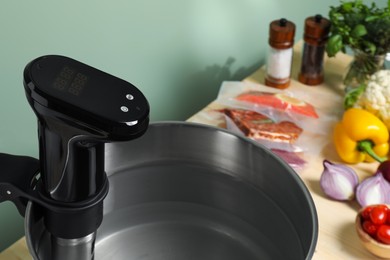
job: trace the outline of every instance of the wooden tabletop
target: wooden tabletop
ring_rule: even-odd
[[[326,197],[324,195],[320,188],[319,181],[323,168],[322,162],[325,158],[336,163],[342,163],[337,155],[331,140],[331,131],[321,136],[324,145],[318,153],[310,154],[305,154],[304,157],[307,162],[306,167],[298,172],[298,173],[310,191],[316,206],[319,222],[319,234],[317,246],[313,259],[335,260],[336,259],[374,259],[376,258],[361,246],[354,228],[354,222],[359,206],[356,201],[344,202],[333,201]],[[351,57],[340,53],[334,58],[326,58],[324,63],[325,73],[325,81],[320,85],[312,87],[304,85],[297,81],[297,75],[300,67],[301,59],[302,41],[294,46],[294,54],[291,85],[286,91],[305,93],[307,100],[312,103],[318,108],[334,116],[341,115],[343,110],[342,102],[342,98],[344,94],[344,88],[342,84],[342,77],[345,72],[347,67],[351,60]],[[22,238],[0,254],[0,260],[24,260],[30,259],[24,238]],[[369,164],[365,163],[361,163],[356,165],[351,165],[355,170],[361,179],[373,174],[378,164],[374,163]],[[217,123],[213,121],[202,116],[202,112],[221,106],[213,102],[201,111],[188,119],[188,121],[214,125]],[[264,68],[261,68],[243,81],[264,84]]]

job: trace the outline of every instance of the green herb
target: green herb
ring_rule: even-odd
[[[340,1],[340,5],[335,7],[331,5],[329,13],[329,18],[331,22],[331,28],[330,37],[327,44],[326,51],[329,57],[334,57],[339,51],[346,52],[346,47],[362,51],[368,54],[375,55],[382,55],[387,53],[390,49],[390,0],[388,2],[388,6],[384,8],[378,8],[373,1],[370,6],[364,4],[362,0],[358,0],[354,1]]]
[[[361,94],[365,91],[367,85],[363,84],[358,87],[351,90],[345,95],[344,102],[344,109],[346,110],[350,108],[352,108],[359,98]]]

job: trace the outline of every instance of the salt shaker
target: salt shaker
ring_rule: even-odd
[[[298,80],[302,83],[308,85],[317,85],[322,83],[324,79],[323,70],[323,62],[325,50],[326,41],[327,41],[330,28],[331,24],[329,20],[325,18],[320,15],[315,15],[305,19],[304,40],[304,45],[302,58],[302,62],[300,72],[298,76]]]
[[[282,19],[273,21],[270,23],[269,32],[269,50],[267,60],[266,70],[265,85],[273,87],[283,89],[288,87],[290,83],[291,71],[292,60],[293,54],[293,49],[295,30],[295,24],[283,18]]]

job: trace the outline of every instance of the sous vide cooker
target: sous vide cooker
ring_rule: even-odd
[[[52,259],[92,259],[94,251],[95,232],[102,222],[103,214],[103,200],[107,194],[109,186],[104,169],[104,143],[114,141],[125,141],[139,137],[147,130],[149,119],[149,105],[143,94],[132,84],[70,58],[54,55],[49,55],[32,60],[24,69],[24,86],[28,102],[38,118],[39,161],[28,158],[16,158],[2,154],[2,165],[8,166],[2,175],[9,181],[9,187],[2,188],[1,200],[13,200],[22,214],[24,214],[27,199],[39,205],[46,229],[51,235]],[[34,186],[28,184],[35,180]],[[7,170],[14,172],[7,174]],[[20,169],[13,168],[24,167]]]

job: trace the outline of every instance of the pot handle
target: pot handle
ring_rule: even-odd
[[[0,203],[8,200],[14,203],[20,214],[24,217],[28,200],[34,197],[34,192],[32,188],[34,185],[35,176],[38,174],[40,166],[39,160],[31,157],[25,156],[9,155],[11,154],[0,153]]]

